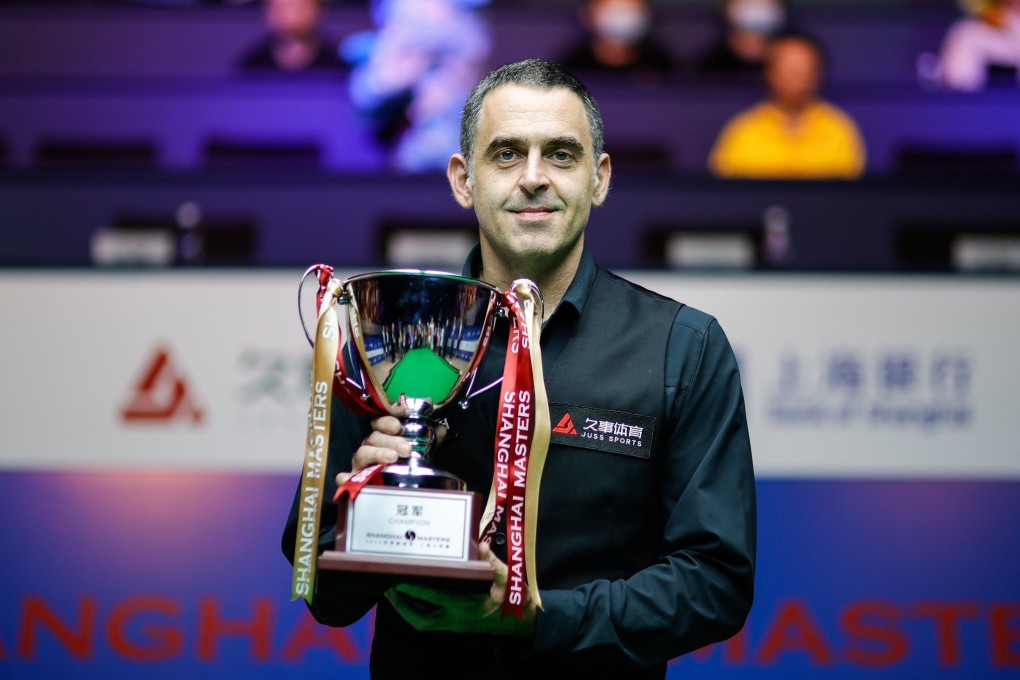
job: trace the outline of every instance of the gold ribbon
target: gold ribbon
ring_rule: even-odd
[[[298,521],[293,562],[292,601],[303,597],[308,603],[312,602],[316,582],[320,517],[323,500],[330,432],[333,378],[338,357],[339,327],[333,304],[342,284],[332,277],[319,303],[317,332],[315,337],[305,456],[300,487]]]
[[[515,282],[514,287],[520,299],[529,325],[530,351],[535,398],[534,427],[528,465],[527,484],[525,494],[525,538],[526,550],[525,557],[530,596],[536,607],[543,608],[537,582],[536,549],[540,485],[549,447],[551,428],[548,399],[545,387],[540,345],[542,320],[542,304],[529,280]]]

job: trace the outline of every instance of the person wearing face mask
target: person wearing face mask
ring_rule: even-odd
[[[579,20],[586,33],[586,39],[567,52],[559,61],[565,68],[577,71],[625,74],[642,78],[660,79],[671,70],[673,63],[671,55],[651,37],[652,11],[647,0],[589,0],[579,11]]]
[[[712,78],[722,78],[755,81],[759,76],[770,38],[788,28],[788,16],[784,0],[722,0],[719,15],[722,26],[720,38],[698,61],[697,71],[700,75]]]

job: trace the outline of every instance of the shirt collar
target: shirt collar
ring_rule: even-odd
[[[582,312],[595,281],[597,268],[586,244],[583,249],[577,272],[561,301],[557,313],[567,305],[571,306],[578,317]],[[462,271],[463,276],[477,278],[481,272],[482,262],[480,245],[476,244],[469,254]]]

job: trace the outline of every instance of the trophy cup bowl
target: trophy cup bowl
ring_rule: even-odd
[[[348,350],[362,382],[346,384],[353,390],[361,389],[361,393],[348,395],[368,403],[378,415],[389,414],[398,417],[413,448],[406,464],[387,466],[382,473],[385,485],[415,488],[464,490],[464,482],[450,473],[432,468],[431,454],[436,438],[433,412],[456,399],[472,381],[487,346],[500,293],[496,288],[476,280],[440,272],[396,270],[358,275],[345,280],[339,302],[347,306]]]
[[[393,415],[401,420],[404,434],[413,448],[406,463],[387,465],[378,473],[382,485],[364,487],[357,496],[339,499],[336,550],[323,552],[318,559],[322,568],[491,581],[492,566],[478,558],[477,530],[480,513],[477,494],[466,490],[465,482],[448,472],[432,467],[431,455],[436,439],[435,411],[461,397],[470,398],[477,369],[486,350],[501,298],[500,290],[481,281],[447,273],[418,270],[391,270],[352,276],[340,282],[331,279],[336,302],[347,312],[337,319],[344,332],[333,389],[349,409],[374,416]]]

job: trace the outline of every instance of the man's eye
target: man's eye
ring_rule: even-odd
[[[500,151],[497,155],[498,160],[507,162],[512,161],[516,158],[516,154],[513,150],[505,149]]]
[[[558,162],[566,162],[570,161],[572,157],[570,153],[566,151],[556,151],[553,155],[553,159]]]

